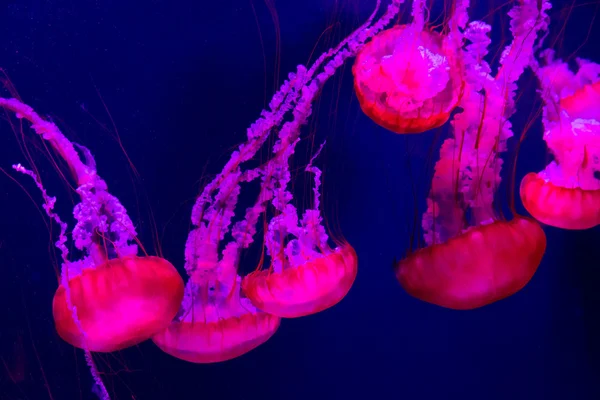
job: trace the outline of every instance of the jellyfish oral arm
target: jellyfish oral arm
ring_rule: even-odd
[[[52,146],[63,158],[68,164],[73,173],[78,184],[85,182],[91,171],[81,160],[73,145],[62,133],[54,123],[45,120],[36,113],[33,108],[13,98],[12,99],[0,98],[0,106],[15,113],[18,118],[23,118],[29,121],[33,130],[45,140],[49,142]]]
[[[136,237],[136,232],[126,210],[116,197],[110,194],[105,181],[98,176],[93,157],[85,147],[77,145],[86,157],[86,164],[82,161],[73,143],[66,138],[55,124],[42,118],[29,106],[16,99],[8,99],[0,98],[0,106],[15,113],[17,117],[27,119],[32,125],[32,129],[45,140],[49,142],[65,160],[74,174],[78,186],[76,190],[82,200],[74,207],[74,213],[77,223],[73,231],[74,244],[78,249],[86,252],[87,256],[81,260],[68,263],[69,267],[75,272],[87,267],[93,267],[96,262],[106,261],[105,245],[104,240],[98,235],[104,235],[110,239],[110,245],[118,256],[133,255],[137,253],[137,245],[132,243]]]
[[[466,229],[464,215],[454,206],[447,205],[453,202],[464,209],[472,208],[474,225],[490,222],[494,215],[492,204],[494,193],[500,182],[501,159],[497,155],[506,150],[506,142],[513,135],[509,119],[514,111],[514,100],[517,80],[533,55],[534,46],[538,32],[544,32],[548,25],[547,11],[550,7],[549,2],[542,2],[539,10],[537,1],[526,0],[509,11],[513,40],[506,48],[501,59],[500,68],[495,78],[491,73],[491,68],[484,58],[488,51],[490,26],[478,21],[471,22],[464,35],[470,42],[464,54],[468,90],[462,101],[463,112],[456,115],[451,123],[454,135],[443,144],[435,171],[428,203],[430,207],[423,218],[423,226],[427,243],[431,244],[438,240],[442,242]]]

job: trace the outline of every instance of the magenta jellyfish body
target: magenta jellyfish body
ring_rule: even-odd
[[[521,182],[520,193],[524,205],[534,218],[546,224],[565,229],[588,229],[600,224],[600,64],[577,58],[578,68],[576,73],[572,72],[566,62],[554,59],[554,53],[549,49],[542,53],[544,65],[540,67],[536,61],[534,66],[541,88],[540,92],[545,103],[543,115],[544,139],[554,158],[541,172],[527,174]]]
[[[463,67],[460,55],[463,40],[458,27],[465,29],[460,20],[468,3],[464,0],[456,3],[457,12],[449,25],[450,34],[442,34],[425,26],[425,0],[415,0],[413,4],[413,21],[406,25],[397,25],[378,34],[360,51],[353,66],[354,86],[361,108],[366,115],[379,125],[396,133],[420,133],[440,126],[447,122],[453,109],[458,105],[464,89]]]
[[[476,21],[470,23],[464,34],[468,42],[462,57],[466,70],[467,89],[460,104],[463,111],[455,115],[452,122],[452,136],[442,144],[427,202],[428,208],[421,221],[427,246],[412,253],[396,264],[396,275],[403,288],[410,294],[422,300],[445,307],[456,309],[471,309],[483,306],[512,295],[526,285],[536,271],[545,250],[546,242],[545,234],[537,222],[531,219],[517,216],[511,221],[498,219],[493,205],[494,195],[499,185],[502,160],[498,154],[506,150],[507,140],[513,135],[509,119],[514,112],[514,100],[517,88],[516,83],[532,57],[538,33],[546,30],[548,21],[546,14],[549,3],[526,0],[509,11],[513,40],[503,53],[498,71],[494,76],[485,58],[490,40],[487,35],[491,28],[488,24]]]

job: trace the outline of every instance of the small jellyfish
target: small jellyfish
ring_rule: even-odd
[[[449,22],[449,33],[442,34],[425,27],[425,0],[415,0],[413,4],[412,23],[405,25],[397,25],[378,34],[357,55],[353,68],[355,91],[363,112],[379,125],[396,133],[420,133],[441,126],[449,119],[451,111],[458,105],[464,89],[463,66],[459,54],[463,43],[462,30],[467,20],[466,13],[468,1],[463,0],[456,3],[453,15]]]
[[[331,248],[328,243],[329,238],[322,224],[322,218],[319,211],[319,192],[322,172],[311,164],[321,151],[322,145],[305,170],[314,174],[314,198],[313,207],[305,211],[299,222],[297,209],[288,202],[292,197],[286,188],[290,173],[287,161],[276,170],[283,173],[282,183],[276,192],[272,203],[279,212],[269,223],[265,237],[267,252],[271,260],[270,268],[260,269],[244,277],[242,285],[244,291],[253,304],[265,311],[281,317],[291,318],[304,316],[322,311],[338,303],[349,291],[356,277],[358,262],[354,249],[347,243],[339,243],[335,248]]]
[[[554,158],[540,173],[528,173],[521,182],[520,193],[523,204],[529,213],[540,222],[563,229],[588,229],[600,224],[600,65],[584,59],[577,59],[578,67],[577,73],[573,73],[566,62],[555,60],[553,50],[547,49],[542,54],[545,65],[541,68],[536,60],[532,61],[532,67],[536,73],[541,87],[540,92],[545,103],[543,113],[544,139]]]

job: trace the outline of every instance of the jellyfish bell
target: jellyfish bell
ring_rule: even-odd
[[[222,281],[214,281],[191,279],[187,283],[185,296],[180,313],[167,329],[153,336],[152,340],[161,350],[170,355],[189,362],[198,363],[213,363],[227,361],[245,354],[266,342],[278,330],[280,318],[256,309],[249,300],[241,296],[240,287],[241,278],[237,276],[231,286]]]
[[[459,103],[462,111],[454,115],[451,125],[451,134],[441,146],[439,160],[436,164],[427,203],[427,211],[423,214],[422,225],[426,247],[410,253],[395,265],[396,277],[407,293],[421,300],[448,308],[466,310],[484,306],[512,295],[524,287],[533,276],[540,263],[546,247],[546,236],[536,220],[516,215],[510,222],[499,216],[494,204],[497,190],[501,183],[502,153],[507,150],[507,141],[513,135],[510,118],[514,113],[517,82],[533,54],[538,34],[547,28],[549,3],[526,0],[509,12],[513,40],[503,53],[497,74],[492,74],[490,66],[485,59],[491,26],[474,20],[465,31],[465,36],[472,43],[464,49],[465,78],[467,91]]]
[[[447,122],[451,112],[458,104],[462,89],[459,67],[452,59],[445,55],[443,37],[438,32],[414,32],[407,26],[396,26],[381,33],[370,42],[357,57],[353,69],[355,80],[355,91],[363,112],[379,125],[396,133],[420,133],[440,126]]]
[[[217,247],[203,239],[220,228],[220,217],[216,215],[207,225],[205,230],[197,228],[190,232],[186,247],[186,270],[190,278],[186,284],[184,298],[174,319],[166,328],[153,336],[152,341],[167,354],[185,361],[196,363],[213,363],[227,361],[247,353],[264,343],[278,330],[280,319],[255,308],[248,299],[243,296],[240,287],[241,277],[236,273],[239,260],[235,241],[226,246],[221,260],[217,252]]]
[[[501,300],[514,294],[524,287],[534,275],[545,251],[546,245],[545,235],[538,223],[529,218],[518,216],[509,221],[497,221],[471,228],[465,232],[442,243],[432,245],[414,252],[395,265],[396,276],[403,288],[411,295],[424,301],[452,309],[465,310],[476,308]]]
[[[465,4],[459,4],[450,24],[451,34],[444,35],[424,26],[425,1],[413,1],[413,23],[406,25],[397,25],[378,34],[359,52],[352,69],[354,76],[354,85],[360,106],[364,113],[381,126],[398,134],[413,133],[420,133],[443,125],[449,118],[452,111],[458,104],[463,93],[464,81],[462,74],[463,68],[458,53],[462,44],[462,38],[458,29],[459,19],[464,12]]]
[[[174,266],[163,258],[150,256],[145,257],[129,256],[109,260],[92,268],[86,268],[80,274],[69,279],[68,283],[71,293],[72,305],[76,307],[81,326],[85,332],[85,338],[81,333],[73,318],[67,302],[65,286],[60,285],[53,298],[52,311],[57,332],[62,339],[78,348],[87,348],[94,352],[110,352],[124,349],[144,341],[168,327],[172,318],[177,312],[183,297],[183,281]]]
[[[214,363],[227,361],[245,354],[266,342],[275,332],[279,326],[280,318],[267,314],[254,309],[250,312],[245,308],[243,309],[228,309],[223,320],[216,319],[204,321],[185,320],[174,322],[167,329],[153,337],[153,342],[165,353],[182,360],[194,363]]]
[[[357,275],[358,260],[354,249],[348,244],[343,244],[315,258],[310,257],[296,265],[279,263],[279,269],[274,267],[256,271],[244,277],[242,287],[247,297],[259,308],[271,314],[287,318],[301,317],[322,311],[333,306],[343,299],[349,291]]]
[[[579,68],[576,74],[570,71],[567,63],[554,59],[551,50],[541,53],[547,65],[542,67],[534,65],[542,88],[540,92],[545,103],[543,123],[545,128],[544,139],[554,158],[541,173],[528,173],[521,182],[520,191],[522,202],[529,213],[540,222],[563,229],[588,229],[600,224],[600,65],[586,60],[578,59]]]
[[[549,180],[544,178],[537,173],[529,173],[522,179],[520,193],[523,204],[529,213],[542,223],[562,229],[579,230],[592,228],[600,224],[600,208],[597,204],[600,200],[600,189],[588,190],[578,187],[565,187],[556,185]]]

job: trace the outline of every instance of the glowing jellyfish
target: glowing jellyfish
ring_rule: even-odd
[[[280,175],[280,181],[274,193],[272,203],[279,214],[271,219],[265,237],[267,252],[271,259],[270,268],[256,271],[244,277],[242,286],[245,293],[254,304],[265,311],[283,317],[290,318],[303,316],[319,312],[336,304],[349,292],[357,273],[357,257],[353,248],[347,243],[341,243],[333,250],[328,243],[328,236],[322,224],[322,218],[319,211],[319,194],[321,170],[311,165],[317,153],[306,170],[315,174],[314,198],[313,207],[305,211],[299,222],[297,209],[289,203],[293,195],[286,190],[290,176],[287,158],[284,164],[277,168]]]
[[[77,221],[72,233],[75,247],[85,255],[80,259],[73,261],[68,260],[63,236],[59,242],[63,255],[61,270],[62,279],[53,299],[53,315],[56,329],[60,337],[73,346],[94,352],[110,352],[123,349],[148,339],[157,332],[166,328],[177,312],[183,295],[183,282],[176,270],[169,262],[159,257],[137,256],[138,246],[134,243],[136,232],[126,210],[119,200],[108,192],[106,183],[98,176],[92,155],[86,148],[76,145],[85,156],[86,162],[82,162],[73,144],[61,133],[56,125],[43,119],[30,107],[15,99],[0,99],[0,106],[12,111],[19,117],[31,122],[34,131],[53,146],[69,165],[77,182],[77,191],[82,201],[74,207],[74,216]],[[55,203],[47,199],[46,203]]]
[[[241,295],[239,283],[241,279],[236,273],[237,259],[224,258],[219,264],[206,265],[202,271],[195,270],[186,285],[184,298],[179,314],[167,329],[153,336],[154,343],[166,353],[186,361],[197,363],[209,363],[220,362],[235,358],[246,353],[264,343],[276,332],[280,322],[279,318],[256,309],[249,301]]]
[[[379,125],[397,133],[419,133],[441,126],[449,119],[451,111],[457,106],[461,98],[464,84],[462,76],[463,67],[459,55],[463,40],[460,30],[467,21],[465,11],[469,1],[463,0],[457,2],[455,12],[449,24],[449,33],[445,35],[424,27],[425,0],[413,1],[412,24],[395,26],[380,33],[360,51],[353,66],[354,84],[359,103],[364,113]]]
[[[302,89],[302,98],[293,110],[294,120],[284,123],[274,148],[273,165],[263,181],[263,188],[269,200],[277,213],[270,221],[265,236],[265,243],[271,263],[267,269],[260,269],[246,276],[242,283],[244,292],[254,305],[267,312],[285,318],[301,317],[322,311],[338,303],[349,292],[357,273],[357,257],[353,248],[347,243],[339,243],[333,248],[328,245],[329,238],[322,224],[322,218],[319,211],[319,195],[321,171],[312,165],[317,152],[305,170],[314,174],[314,199],[312,208],[307,209],[300,218],[297,208],[290,204],[293,195],[287,189],[290,180],[289,159],[298,140],[300,128],[307,120],[311,113],[311,105],[319,88],[347,58],[353,56],[362,48],[366,40],[381,31],[399,10],[400,0],[390,4],[387,13],[377,22],[369,27],[373,17],[335,49],[325,54],[333,58],[313,80]],[[258,202],[255,208],[260,207],[261,211],[265,207]],[[347,44],[347,51],[340,47]],[[315,65],[308,70],[314,71]]]
[[[497,154],[506,150],[506,142],[513,135],[509,118],[514,112],[514,100],[517,81],[532,56],[537,34],[547,29],[549,3],[536,1],[526,0],[509,12],[513,41],[505,50],[500,61],[500,69],[494,78],[485,58],[490,40],[487,35],[492,27],[479,21],[471,22],[464,34],[469,43],[463,55],[466,68],[467,90],[461,104],[464,111],[456,115],[452,122],[453,135],[443,143],[433,179],[426,212],[422,221],[427,247],[411,254],[395,266],[397,278],[408,293],[424,301],[454,309],[470,309],[486,305],[511,295],[524,287],[534,274],[542,258],[546,244],[544,232],[535,220],[517,216],[511,221],[497,220],[493,205],[494,194],[499,184],[502,161]]]
[[[565,229],[585,229],[600,225],[600,65],[587,60],[577,59],[578,67],[577,73],[571,72],[567,63],[555,59],[552,50],[546,50],[543,55],[546,66],[540,67],[533,61],[533,67],[538,77],[541,88],[540,92],[545,103],[543,115],[544,139],[554,158],[541,173],[528,173],[521,182],[520,193],[523,204],[533,217],[546,224]]]
[[[295,207],[291,204],[289,159],[299,139],[301,126],[305,124],[312,111],[312,103],[319,90],[345,60],[353,55],[369,37],[383,28],[398,13],[400,1],[394,1],[380,20],[373,23],[379,5],[365,24],[334,48],[320,56],[310,68],[299,66],[297,72],[290,75],[258,119],[247,131],[248,140],[235,151],[221,172],[205,187],[194,205],[192,221],[195,227],[189,234],[186,246],[186,268],[189,278],[180,312],[169,328],[153,337],[153,341],[166,353],[188,361],[200,363],[224,361],[241,355],[259,346],[271,337],[279,326],[280,315],[297,316],[317,312],[338,302],[348,291],[356,274],[356,256],[349,244],[330,249],[318,209],[320,171],[310,163],[307,169],[315,175],[315,208],[306,210],[300,222]],[[268,271],[250,274],[239,288],[241,280],[237,273],[242,251],[253,243],[259,219],[266,212],[269,202],[278,213],[270,221],[265,242],[274,267]],[[261,188],[255,204],[246,210],[244,218],[232,224],[242,183],[261,179]],[[270,159],[255,169],[243,168],[243,164],[255,157],[272,132],[278,132]],[[277,291],[261,291],[266,278],[279,276]],[[293,235],[294,239],[283,245],[285,235]],[[225,243],[226,234],[233,238]]]

